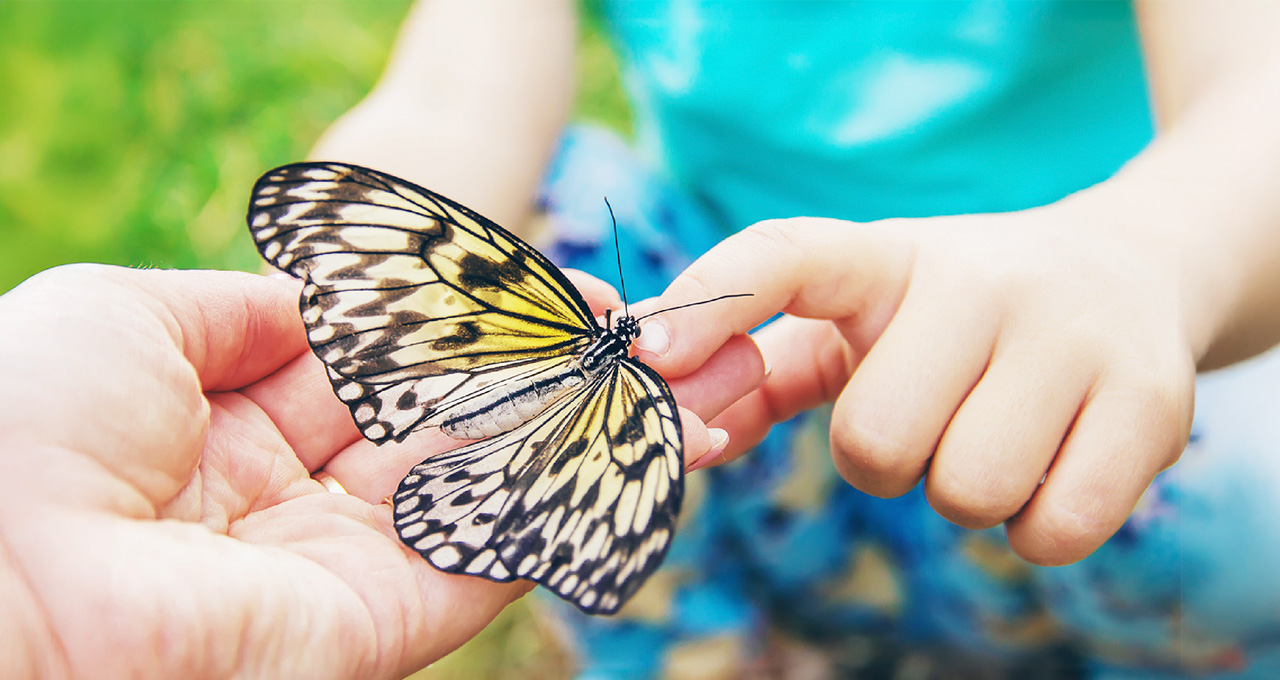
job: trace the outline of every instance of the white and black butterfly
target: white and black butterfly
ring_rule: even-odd
[[[300,307],[311,345],[365,437],[377,443],[402,440],[415,429],[437,427],[454,438],[479,440],[422,462],[405,477],[393,498],[396,527],[402,540],[439,569],[505,582],[519,577],[536,581],[590,614],[614,613],[660,564],[672,540],[683,492],[682,437],[675,401],[660,375],[627,354],[640,323],[629,315],[600,327],[580,293],[546,257],[491,221],[443,196],[380,172],[351,165],[325,162],[287,165],[268,172],[254,186],[247,220],[258,249],[271,264],[305,280]]]

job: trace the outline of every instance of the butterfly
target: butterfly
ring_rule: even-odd
[[[672,541],[683,493],[682,432],[671,389],[655,371],[629,355],[630,342],[640,333],[639,320],[627,314],[600,326],[583,297],[556,266],[538,251],[485,217],[441,195],[376,170],[331,161],[284,165],[264,174],[253,187],[247,221],[258,250],[269,263],[304,280],[300,306],[310,344],[364,437],[376,443],[402,441],[413,431],[434,426],[454,438],[476,441],[423,461],[408,473],[393,496],[395,527],[402,541],[440,570],[506,582],[518,578],[533,580],[590,614],[615,613],[661,563]]]

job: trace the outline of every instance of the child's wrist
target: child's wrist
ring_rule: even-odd
[[[1204,225],[1210,223],[1193,197],[1177,196],[1170,192],[1171,187],[1150,182],[1143,176],[1127,176],[1123,170],[1120,175],[1064,199],[1048,208],[1060,212],[1068,224],[1086,234],[1094,234],[1100,244],[1107,244],[1124,251],[1124,257],[1131,261],[1135,270],[1145,270],[1145,275],[1163,279],[1163,284],[1174,288],[1180,304],[1181,326],[1191,354],[1198,364],[1210,352],[1227,322],[1241,285],[1225,251],[1216,245]]]

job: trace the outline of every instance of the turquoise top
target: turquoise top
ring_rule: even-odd
[[[1012,210],[1042,205],[1107,178],[1151,139],[1152,127],[1135,19],[1129,2],[1052,0],[864,0],[856,2],[784,0],[629,0],[605,3],[604,16],[622,59],[635,110],[639,144],[734,231],[765,218],[814,215],[858,220]]]

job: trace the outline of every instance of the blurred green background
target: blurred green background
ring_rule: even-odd
[[[248,191],[259,174],[276,165],[302,159],[319,133],[367,92],[382,69],[398,27],[410,4],[407,0],[296,0],[80,1],[0,0],[0,293],[40,270],[67,262],[90,261],[149,267],[257,269],[259,263],[243,221]],[[578,116],[625,128],[628,117],[618,87],[616,66],[588,7],[584,9]]]
[[[304,158],[319,133],[367,92],[382,69],[398,27],[410,4],[407,0],[174,0],[0,0],[0,294],[42,269],[69,262],[90,261],[144,267],[259,269],[260,263],[243,223],[248,194],[255,179],[270,167]],[[493,625],[463,649],[413,678],[419,680],[564,678],[568,672],[563,656],[551,648],[546,635],[522,602],[508,609]],[[590,8],[585,6],[580,50],[577,116],[626,130],[630,122],[618,82],[617,67]]]

